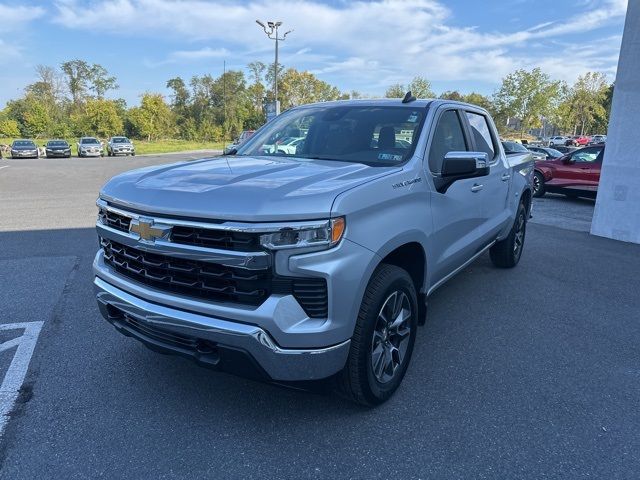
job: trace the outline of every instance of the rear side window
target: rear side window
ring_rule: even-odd
[[[434,134],[429,153],[429,165],[431,170],[435,173],[440,173],[443,159],[447,153],[455,151],[467,151],[467,147],[463,131],[457,112],[452,109],[443,113],[439,119]]]
[[[495,149],[494,144],[486,117],[483,115],[471,112],[465,112],[470,125],[475,141],[477,150],[481,152],[486,152],[490,160],[493,159],[495,155]]]

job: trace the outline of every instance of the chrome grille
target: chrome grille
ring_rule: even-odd
[[[99,209],[99,219],[101,223],[116,230],[124,232],[128,232],[131,220],[131,218],[105,209]]]

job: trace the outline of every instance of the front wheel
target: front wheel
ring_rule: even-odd
[[[523,203],[520,203],[517,211],[515,220],[508,236],[504,239],[494,244],[490,250],[490,257],[494,265],[501,268],[511,268],[517,265],[521,257],[525,239],[527,220],[527,212]]]
[[[367,287],[360,309],[351,343],[350,351],[345,368],[337,377],[339,393],[360,404],[370,406],[381,404],[392,396],[399,386],[405,374],[410,361],[416,336],[418,311],[416,290],[410,276],[405,270],[393,265],[381,264],[374,273]]]
[[[535,170],[532,183],[533,189],[533,196],[537,198],[544,196],[546,190],[545,187],[545,180],[543,174]]]

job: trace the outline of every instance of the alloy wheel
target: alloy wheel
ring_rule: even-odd
[[[518,217],[516,225],[513,250],[514,256],[517,259],[521,253],[524,242],[526,224],[524,212],[521,212]]]
[[[379,312],[373,334],[371,350],[371,361],[372,371],[376,379],[381,383],[387,383],[393,379],[405,359],[410,338],[412,310],[411,303],[407,294],[400,290],[396,290],[388,296]]]

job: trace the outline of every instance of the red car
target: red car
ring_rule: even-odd
[[[541,197],[546,193],[562,193],[570,197],[586,197],[595,198],[598,187],[604,150],[604,146],[592,146],[576,150],[558,158],[536,161],[533,181],[534,197]]]
[[[591,140],[591,138],[587,136],[581,135],[575,135],[575,136],[568,138],[565,143],[566,146],[585,146],[589,144]]]

